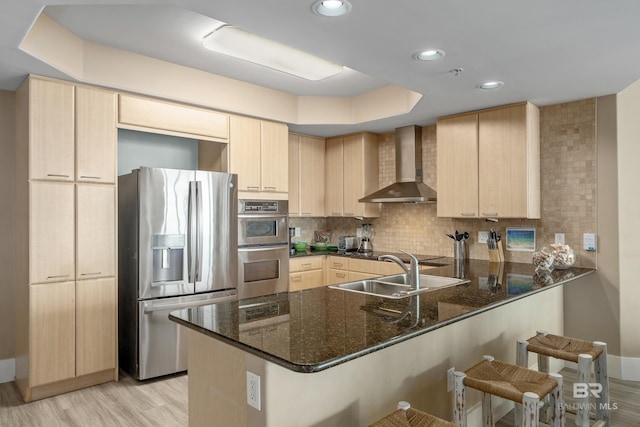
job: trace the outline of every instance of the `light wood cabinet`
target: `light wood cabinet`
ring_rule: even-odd
[[[325,213],[325,182],[323,178],[325,167],[325,143],[324,139],[305,135],[289,134],[289,216],[323,217]]]
[[[154,99],[124,94],[119,94],[118,127],[149,132],[217,141],[227,141],[229,137],[229,115],[210,110]]]
[[[439,217],[512,218],[540,218],[540,163],[539,109],[530,103],[522,103],[439,119],[437,125],[438,157],[437,162],[438,184],[438,202],[437,211]]]
[[[80,376],[115,368],[117,364],[117,336],[116,323],[117,312],[113,309],[117,303],[117,288],[115,278],[102,278],[104,279],[86,280],[78,281],[76,285],[76,351],[75,355],[76,365],[76,375]]]
[[[29,336],[30,353],[29,362],[31,386],[35,387],[75,377],[75,282],[62,282],[58,283],[29,285],[29,308],[28,313],[31,332]]]
[[[87,87],[77,87],[75,91],[76,131],[76,175],[78,181],[89,182],[115,183],[116,169],[117,136],[116,121],[116,93]]]
[[[324,274],[327,256],[318,255],[320,256],[312,256],[296,258],[291,258],[289,263],[290,275],[290,292],[324,286],[325,282]]]
[[[274,123],[240,116],[230,116],[229,172],[238,174],[238,186],[241,198],[262,198],[267,197],[277,199],[287,199],[289,175],[288,170],[288,130],[285,124]]]
[[[74,140],[75,136],[74,125],[74,86],[66,83],[48,80],[30,79],[29,87],[24,89],[29,107],[26,113],[27,119],[28,148],[29,152],[28,165],[29,179],[36,180],[40,179],[74,181]]]
[[[17,190],[16,251],[18,262],[16,268],[16,383],[25,400],[30,401],[117,379],[117,342],[115,328],[117,314],[116,291],[116,259],[115,172],[116,168],[115,95],[106,91],[37,77],[29,77],[16,93],[16,126]],[[54,102],[43,102],[36,94],[43,92],[43,88],[52,88],[71,97],[71,117],[64,117],[71,127],[71,173],[63,177],[46,175],[40,171],[57,163],[56,159],[48,164],[40,159],[39,141],[34,141],[42,135],[57,133],[61,123],[52,122],[48,114],[61,120]],[[67,150],[68,138],[49,139],[52,152]],[[47,116],[38,122],[33,118]]]
[[[40,182],[36,181],[29,184],[29,198],[30,210],[29,235],[29,276],[28,283],[33,284],[37,283],[69,281],[75,279],[75,244],[74,240],[75,232],[74,187],[73,183],[57,182]]]
[[[325,199],[325,213],[329,216],[342,216],[351,217],[355,216],[370,217],[378,217],[380,212],[380,205],[376,203],[364,203],[358,202],[359,199],[379,189],[378,178],[378,140],[376,135],[368,133],[361,133],[346,136],[327,139],[326,144],[325,171],[325,186],[327,195]]]
[[[334,284],[360,280],[364,280],[384,276],[403,273],[403,269],[395,263],[365,259],[330,256],[328,258],[328,284]]]
[[[76,278],[79,280],[103,277],[115,277],[116,254],[114,237],[116,233],[115,204],[115,187],[110,185],[90,184],[77,184],[77,233],[76,237],[77,243],[77,249]]]

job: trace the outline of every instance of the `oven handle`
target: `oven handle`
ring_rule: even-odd
[[[284,250],[288,251],[288,246],[287,242],[282,244],[271,246],[259,246],[243,247],[239,247],[238,250],[240,252],[248,252],[271,251]]]

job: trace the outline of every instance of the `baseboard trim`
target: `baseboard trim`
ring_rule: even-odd
[[[13,359],[8,359],[0,360],[0,384],[9,382],[14,381],[15,377],[15,359],[11,358]]]
[[[627,381],[640,381],[640,358],[613,356],[607,354],[608,362],[607,364],[609,377]]]

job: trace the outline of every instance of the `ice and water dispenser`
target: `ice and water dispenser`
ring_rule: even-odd
[[[153,283],[166,282],[183,280],[184,251],[186,236],[182,234],[157,234],[152,236],[153,262]]]

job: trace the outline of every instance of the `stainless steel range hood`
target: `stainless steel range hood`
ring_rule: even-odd
[[[436,202],[436,191],[423,183],[422,158],[422,127],[413,125],[396,129],[396,182],[360,199],[359,202],[378,202],[389,203],[393,202],[416,203],[431,203]]]

